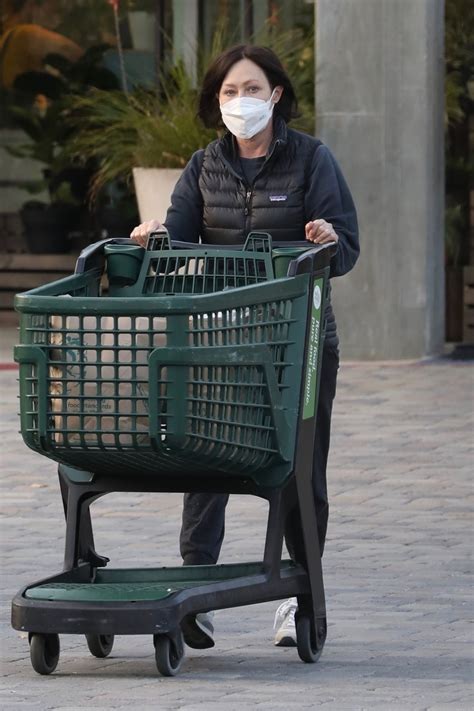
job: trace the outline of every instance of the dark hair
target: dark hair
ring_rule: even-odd
[[[249,59],[260,67],[267,77],[272,89],[277,85],[283,87],[283,92],[279,101],[275,104],[274,113],[281,116],[287,123],[293,118],[299,116],[296,96],[290,80],[278,57],[270,48],[250,45],[237,45],[223,52],[211,63],[204,77],[199,99],[198,115],[206,126],[210,128],[218,128],[223,126],[219,106],[218,95],[223,82],[227,74],[233,65],[243,59]]]

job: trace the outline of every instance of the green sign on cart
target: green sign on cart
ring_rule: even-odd
[[[317,384],[321,322],[321,316],[323,279],[321,278],[314,281],[312,302],[311,321],[308,348],[304,386],[303,407],[303,413],[302,418],[307,419],[314,416],[317,399]]]

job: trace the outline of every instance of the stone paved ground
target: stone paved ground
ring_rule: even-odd
[[[3,496],[1,604],[3,690],[0,703],[2,709],[141,709],[230,711],[254,708],[265,711],[321,708],[353,711],[365,709],[412,710],[472,709],[473,635],[472,555],[473,545],[472,489],[473,453],[473,364],[441,360],[396,364],[344,364],[341,370],[330,467],[331,522],[324,564],[329,619],[328,642],[318,665],[302,664],[293,649],[274,649],[272,643],[273,603],[220,612],[216,614],[217,646],[206,652],[189,650],[180,675],[171,679],[160,678],[155,670],[151,639],[144,637],[118,637],[111,657],[102,661],[88,656],[83,638],[64,635],[58,671],[50,677],[39,677],[31,670],[26,637],[9,627],[9,601],[21,585],[60,570],[64,529],[53,464],[25,448],[17,433],[16,372],[0,371]],[[117,565],[175,564],[178,560],[177,537],[181,504],[180,495],[137,496],[113,495],[95,504],[97,548]],[[229,561],[258,560],[264,543],[263,502],[236,496],[229,507],[228,530],[222,559]]]

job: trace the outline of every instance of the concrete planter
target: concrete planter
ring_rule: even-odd
[[[153,219],[157,219],[163,222],[166,216],[167,210],[170,204],[170,198],[177,181],[182,173],[182,169],[133,168],[133,174],[134,182],[140,218],[141,222]]]

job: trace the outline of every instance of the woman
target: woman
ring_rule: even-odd
[[[331,277],[343,275],[355,265],[359,252],[356,211],[347,185],[335,160],[328,149],[316,138],[288,128],[287,123],[297,115],[297,102],[292,85],[277,56],[268,48],[240,45],[223,52],[212,64],[203,80],[198,113],[206,126],[218,128],[224,125],[228,130],[224,136],[193,155],[175,188],[165,222],[172,239],[217,244],[243,243],[250,230],[268,231],[275,240],[307,240],[316,244],[337,242],[337,251],[331,262]],[[313,484],[318,522],[319,548],[323,552],[328,518],[326,467],[329,448],[331,414],[339,362],[336,326],[330,302],[326,311],[327,329],[323,353],[313,471]],[[185,494],[180,549],[185,565],[213,564],[217,562],[224,535],[224,516],[228,495]],[[294,617],[298,605],[295,597],[280,606],[276,616],[276,646],[296,645]],[[204,634],[201,639],[192,639],[190,630],[183,629],[186,641],[193,646],[213,646],[210,615],[197,615],[196,622]],[[142,223],[132,231],[131,237],[144,245],[149,233],[161,226],[157,220]],[[291,553],[291,540],[286,540]]]

